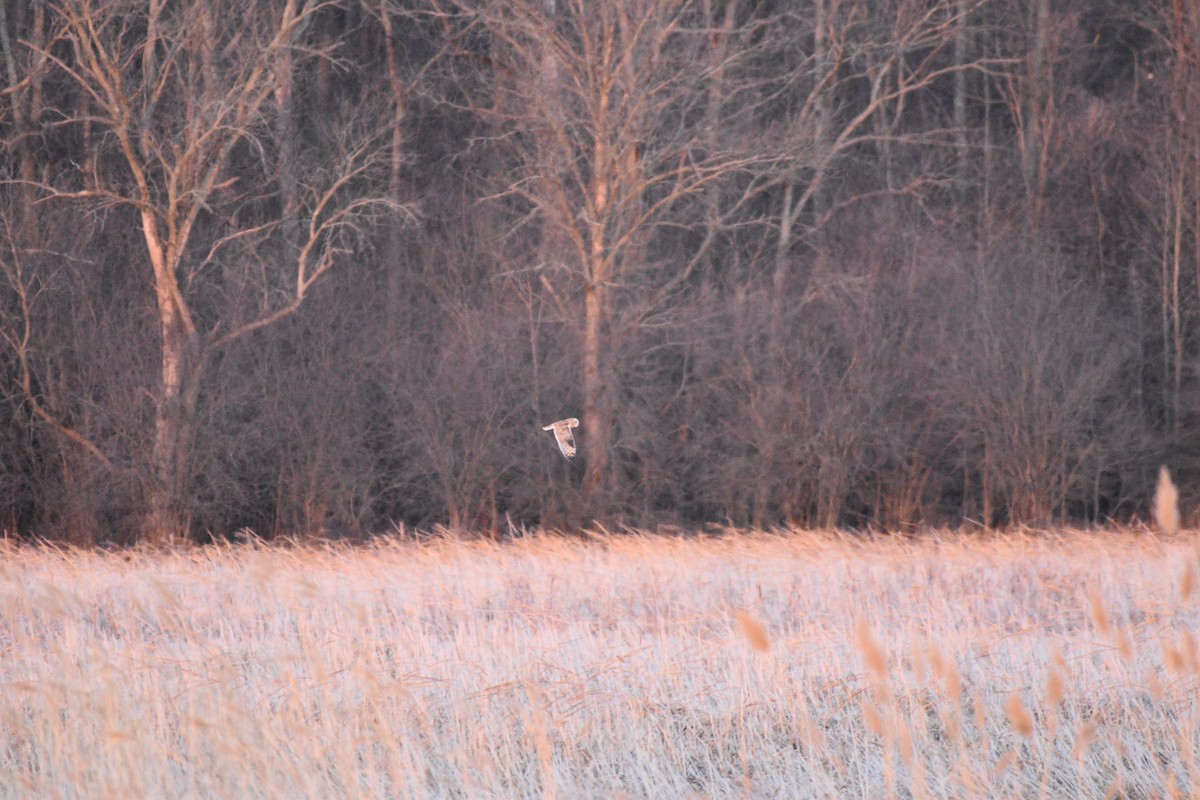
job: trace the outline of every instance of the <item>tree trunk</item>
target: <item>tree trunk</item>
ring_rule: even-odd
[[[159,291],[159,316],[162,353],[159,393],[157,403],[151,460],[152,470],[148,501],[148,516],[145,533],[146,540],[154,544],[165,544],[187,537],[188,510],[183,501],[189,467],[188,459],[194,416],[198,383],[195,363],[196,343],[187,330],[173,300]]]
[[[965,204],[967,200],[967,193],[970,158],[967,125],[967,72],[965,68],[968,61],[967,55],[969,40],[967,23],[969,11],[969,0],[957,0],[956,13],[958,17],[954,43],[954,63],[957,68],[954,77],[953,113],[954,117],[956,153],[956,188],[959,202]]]
[[[151,210],[143,210],[143,231],[153,271],[160,334],[161,357],[147,502],[148,512],[144,536],[152,544],[166,544],[186,536],[187,514],[181,501],[187,480],[189,444],[191,437],[198,385],[197,367],[198,341],[192,320],[183,303],[173,266],[175,260],[159,238],[156,218]]]
[[[389,87],[391,92],[392,110],[388,179],[388,197],[398,205],[402,202],[401,174],[403,163],[405,138],[406,86],[401,76],[388,1],[381,1],[379,11],[384,34]],[[402,264],[403,243],[400,227],[395,225],[389,227],[385,243],[385,255],[384,262],[387,266],[385,302],[388,314],[388,328],[389,346],[401,340],[401,324],[404,317],[403,293],[404,287]],[[399,358],[391,358],[394,380],[400,380]]]
[[[273,68],[274,85],[273,89],[276,106],[275,131],[275,142],[279,150],[278,176],[284,249],[282,260],[285,269],[295,261],[300,248],[301,232],[299,218],[299,173],[297,136],[293,113],[294,79],[294,61],[291,49],[284,47],[277,50]]]
[[[1034,0],[1033,9],[1032,41],[1029,56],[1024,129],[1023,170],[1031,228],[1037,230],[1041,215],[1043,174],[1041,167],[1046,108],[1049,91],[1047,68],[1047,40],[1049,36],[1049,0]]]
[[[584,368],[583,383],[584,404],[582,425],[587,444],[586,449],[587,470],[584,487],[589,509],[595,511],[605,484],[608,468],[608,454],[611,443],[611,421],[608,416],[607,387],[604,379],[601,355],[606,287],[599,281],[595,281],[585,288],[585,323],[583,355]]]
[[[12,124],[15,129],[19,164],[19,175],[23,183],[20,189],[22,216],[18,230],[25,236],[32,237],[37,215],[31,212],[35,197],[33,183],[36,178],[36,159],[33,148],[33,127],[41,116],[41,70],[35,70],[31,78],[29,91],[13,92],[10,96]],[[18,87],[21,81],[15,56],[8,30],[9,22],[4,3],[0,3],[0,50],[3,54],[6,76],[10,87]],[[33,47],[40,49],[44,46],[44,3],[38,0],[33,1],[33,17],[31,34]]]

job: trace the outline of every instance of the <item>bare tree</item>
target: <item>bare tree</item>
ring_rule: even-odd
[[[1196,323],[1196,304],[1183,297],[1189,277],[1200,299],[1200,133],[1195,124],[1195,112],[1200,99],[1200,24],[1195,9],[1180,0],[1174,0],[1160,29],[1172,67],[1165,85],[1163,138],[1156,148],[1161,153],[1159,167],[1164,190],[1161,208],[1160,294],[1166,401],[1172,432],[1178,436],[1182,428],[1185,358],[1189,345],[1187,328]],[[1192,276],[1186,275],[1190,263]]]
[[[768,157],[709,139],[689,122],[711,101],[706,84],[734,71],[734,62],[747,56],[746,48],[715,41],[749,35],[748,31],[706,26],[712,19],[712,5],[688,0],[624,0],[612,3],[500,0],[458,6],[468,24],[480,26],[490,38],[491,104],[477,109],[497,120],[498,134],[507,136],[517,163],[517,176],[500,193],[522,199],[536,210],[544,239],[563,243],[553,260],[536,265],[554,291],[579,293],[582,325],[582,429],[587,437],[585,489],[595,499],[610,482],[616,408],[611,339],[614,310],[633,301],[647,308],[687,280],[703,257],[697,252],[669,272],[655,270],[646,248],[653,234],[696,197]]]
[[[814,237],[842,209],[879,197],[908,196],[923,200],[951,177],[943,171],[916,170],[902,179],[889,167],[882,182],[866,185],[845,181],[840,171],[867,147],[878,146],[891,164],[899,147],[921,149],[963,146],[954,126],[963,117],[922,119],[920,126],[900,125],[908,114],[908,106],[922,94],[937,91],[941,82],[960,79],[969,72],[984,71],[1003,61],[967,50],[962,37],[969,16],[980,3],[939,0],[930,3],[888,2],[868,6],[848,0],[816,0],[787,14],[778,32],[794,45],[778,51],[791,62],[787,80],[779,89],[779,103],[787,109],[784,121],[787,164],[777,175],[782,188],[773,279],[775,298],[786,298],[798,244],[807,243],[821,257],[826,251]],[[843,188],[835,191],[831,180],[836,177]]]
[[[272,142],[272,133],[291,137],[288,75],[299,57],[335,58],[333,47],[316,52],[305,30],[332,2],[285,0],[248,11],[206,2],[127,2],[123,0],[67,0],[54,6],[53,45],[39,51],[60,81],[86,100],[86,116],[64,111],[67,119],[91,129],[94,144],[105,149],[89,173],[65,174],[41,187],[51,199],[84,201],[133,212],[140,221],[158,324],[160,367],[152,392],[155,402],[154,431],[148,457],[146,533],[152,540],[168,540],[186,528],[187,511],[182,499],[189,472],[192,428],[206,361],[230,343],[295,314],[311,290],[354,245],[365,216],[392,204],[363,184],[381,153],[377,130],[349,124],[324,165],[299,181],[293,141]],[[249,262],[238,280],[257,289],[254,306],[228,307],[213,279],[214,273],[231,274],[243,259]],[[280,259],[264,255],[268,247],[294,230],[296,238]]]

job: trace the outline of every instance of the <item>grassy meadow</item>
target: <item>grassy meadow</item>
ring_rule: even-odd
[[[1166,797],[1200,795],[1197,539],[1191,532],[1167,538],[1141,530],[864,538],[806,532],[690,537],[629,534],[572,539],[537,535],[502,544],[439,538],[418,542],[391,540],[360,548],[248,545],[163,552],[88,552],[23,547],[0,550],[0,797],[93,798],[521,798]]]

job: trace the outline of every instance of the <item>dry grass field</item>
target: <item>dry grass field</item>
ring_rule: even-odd
[[[366,548],[241,546],[162,553],[91,553],[35,548],[0,551],[0,796],[62,798],[425,798],[1171,797],[1200,795],[1197,538],[1124,531],[862,539],[802,532],[694,538],[626,534],[574,540],[538,535],[503,545],[438,539],[421,543],[390,541]]]

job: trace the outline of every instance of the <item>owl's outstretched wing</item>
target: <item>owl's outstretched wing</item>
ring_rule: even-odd
[[[563,456],[569,460],[575,456],[577,451],[574,438],[571,429],[579,426],[579,420],[575,418],[567,418],[543,427],[543,431],[553,431],[558,446]]]
[[[557,444],[563,456],[569,460],[573,458],[577,453],[574,437],[569,427],[565,426],[555,426],[554,431]]]

